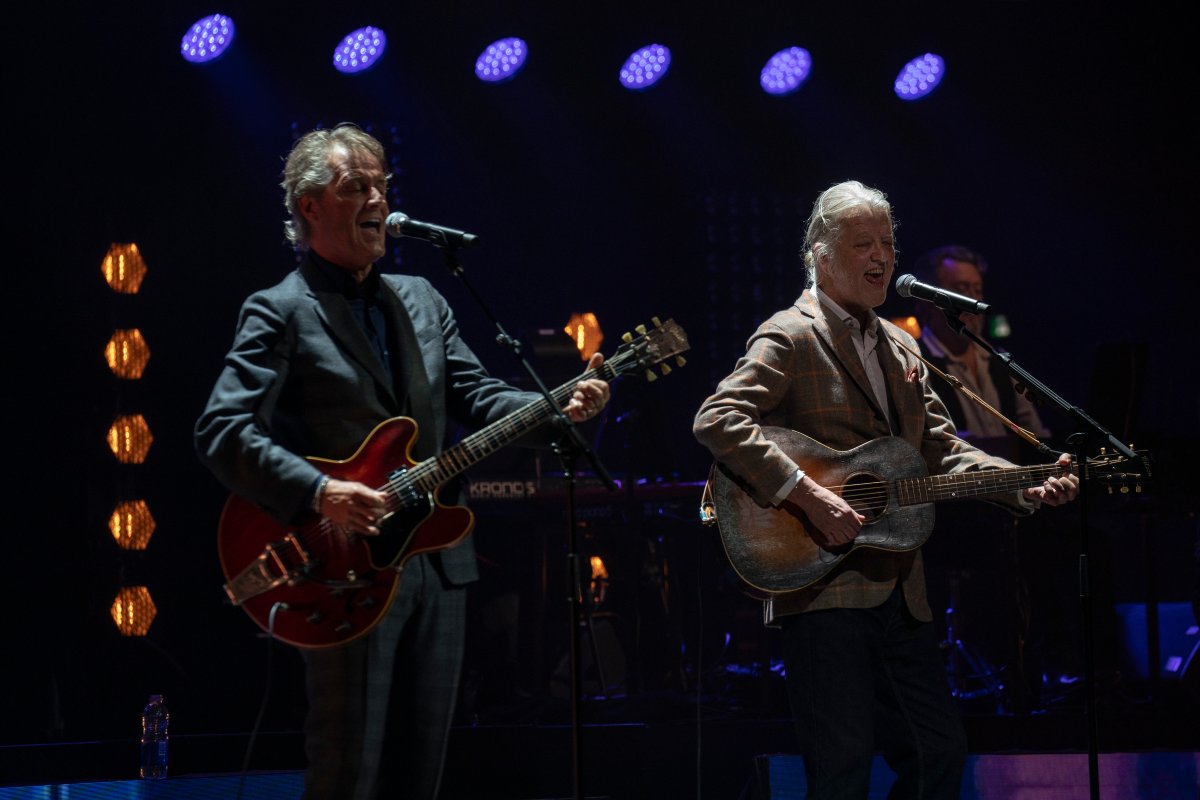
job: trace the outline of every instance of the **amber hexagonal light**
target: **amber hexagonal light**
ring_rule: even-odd
[[[583,360],[587,361],[593,354],[599,350],[604,338],[603,334],[595,314],[591,312],[586,312],[581,314],[577,313],[572,315],[564,330],[572,339]]]
[[[142,415],[124,415],[117,417],[107,433],[108,445],[119,462],[130,464],[143,464],[153,440],[149,427]]]
[[[116,292],[127,294],[136,294],[147,272],[147,266],[135,243],[124,244],[112,243],[102,263],[102,272],[108,285]]]
[[[145,501],[140,500],[124,501],[117,505],[110,517],[108,525],[114,539],[123,550],[145,550],[156,528],[156,523]]]
[[[150,357],[149,348],[139,329],[116,330],[105,347],[105,358],[111,370],[117,377],[132,380],[141,378]]]
[[[892,317],[890,321],[915,338],[921,338],[921,326],[916,317],[912,315],[900,317]]]
[[[146,586],[121,587],[110,609],[110,614],[119,631],[125,636],[145,636],[158,611]]]

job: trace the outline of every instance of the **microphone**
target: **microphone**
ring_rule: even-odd
[[[989,304],[976,300],[970,297],[949,291],[945,289],[920,282],[911,274],[905,274],[896,279],[895,286],[898,294],[905,298],[914,297],[931,302],[946,311],[953,312],[968,312],[982,315],[988,311]]]
[[[395,212],[388,215],[385,225],[388,234],[394,237],[410,237],[424,240],[438,247],[465,247],[477,244],[479,239],[476,235],[434,224],[414,220],[402,212]]]

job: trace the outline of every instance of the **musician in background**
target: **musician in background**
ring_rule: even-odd
[[[914,311],[922,326],[919,342],[923,355],[942,371],[961,381],[963,385],[1011,420],[1043,440],[1050,435],[1032,401],[1020,391],[1004,363],[952,327],[945,313],[933,303],[914,301]],[[983,449],[1011,460],[1018,458],[1014,445],[1022,440],[1012,435],[1003,422],[970,400],[935,373],[929,379],[943,401],[960,437]],[[984,301],[984,278],[988,263],[979,253],[958,245],[944,245],[924,253],[917,260],[912,272],[918,280],[980,301]],[[959,318],[970,333],[984,339],[985,316],[963,312]]]
[[[383,145],[355,125],[345,124],[302,135],[288,155],[283,175],[287,237],[302,255],[298,268],[273,287],[251,295],[242,306],[233,343],[194,434],[198,456],[227,488],[251,500],[287,526],[321,514],[348,534],[379,535],[386,495],[362,483],[331,479],[304,457],[351,458],[380,422],[402,415],[419,424],[411,459],[421,461],[440,453],[449,416],[469,427],[482,427],[541,398],[492,378],[460,336],[454,316],[443,297],[424,278],[381,274],[374,264],[385,253],[388,176]],[[305,798],[437,797],[464,651],[466,587],[479,576],[469,536],[455,547],[409,559],[391,607],[369,634],[338,647],[303,649],[307,689]],[[576,423],[592,418],[609,399],[608,383],[591,379],[580,383],[564,410]]]
[[[931,474],[1014,466],[957,438],[944,406],[929,385],[927,368],[914,356],[916,341],[872,311],[884,302],[897,260],[891,205],[883,193],[854,180],[832,185],[818,196],[807,225],[803,254],[808,286],[796,301],[764,322],[749,340],[746,354],[701,406],[693,423],[696,436],[759,504],[781,507],[803,519],[810,536],[825,550],[849,546],[866,522],[840,494],[807,476],[789,453],[764,434],[763,425],[795,430],[834,450],[844,451],[885,436],[901,437],[918,450]],[[876,744],[897,776],[895,797],[958,798],[967,749],[965,733],[950,693],[927,600],[920,550],[853,549],[824,577],[796,591],[771,595],[766,601],[765,621],[781,629],[789,698],[804,759],[810,798],[867,797]],[[1031,513],[1040,503],[1059,504],[1075,498],[1078,486],[1065,453],[1058,461],[1065,471],[1037,486],[994,497],[1018,513]]]

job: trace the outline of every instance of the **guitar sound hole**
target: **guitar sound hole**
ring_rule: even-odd
[[[861,473],[849,477],[844,486],[842,494],[851,507],[870,522],[881,516],[887,508],[887,485],[876,476],[866,473]]]

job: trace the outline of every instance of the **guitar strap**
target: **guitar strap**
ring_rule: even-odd
[[[1044,451],[1047,449],[1034,433],[1022,427],[1009,419],[1002,413],[962,383],[958,378],[948,374],[929,361],[918,352],[892,337],[884,332],[893,343],[907,351],[923,363],[933,372],[986,411],[998,419],[1015,434],[1034,446]]]

